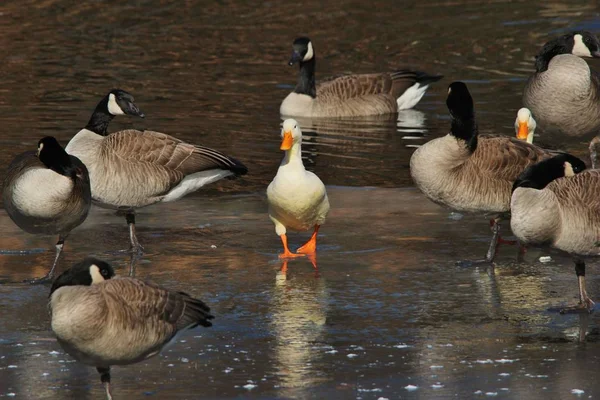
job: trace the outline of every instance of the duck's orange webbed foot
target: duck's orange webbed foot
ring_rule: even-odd
[[[316,253],[316,241],[319,228],[319,225],[316,225],[313,233],[311,237],[307,243],[300,247],[297,251],[297,253],[302,254],[312,254]]]

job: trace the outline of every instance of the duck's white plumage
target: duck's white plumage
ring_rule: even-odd
[[[281,236],[289,229],[303,231],[324,223],[330,207],[325,186],[318,176],[304,168],[301,156],[301,149],[302,133],[296,121],[288,118],[283,124],[282,135],[286,132],[291,132],[293,141],[292,147],[287,151],[275,177],[268,187],[267,193],[269,208],[269,216],[275,225],[276,233]]]

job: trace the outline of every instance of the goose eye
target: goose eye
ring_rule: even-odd
[[[108,271],[104,269],[102,270],[101,271],[102,276],[108,276]]]
[[[297,127],[297,125],[295,125],[294,128],[295,130]]]

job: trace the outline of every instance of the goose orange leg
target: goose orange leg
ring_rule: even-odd
[[[281,234],[283,235],[280,235],[284,249],[284,253],[279,254],[279,258],[290,258],[304,256],[304,254],[296,254],[291,252],[288,247],[287,237],[286,234]]]
[[[302,254],[312,254],[316,253],[316,241],[319,228],[319,225],[315,225],[314,231],[310,239],[301,247],[297,250],[297,253]]]

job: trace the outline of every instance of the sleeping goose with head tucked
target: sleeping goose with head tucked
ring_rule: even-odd
[[[51,268],[46,276],[32,281],[32,283],[43,282],[52,279],[66,239],[71,231],[85,221],[91,205],[90,181],[87,168],[78,158],[67,154],[54,137],[45,137],[39,141],[37,152],[29,151],[17,156],[8,167],[3,186],[3,201],[6,212],[15,224],[28,233],[58,235],[55,258]]]
[[[600,57],[600,43],[594,34],[583,31],[566,34],[554,39],[545,44],[541,51],[536,57],[535,65],[536,71],[528,80],[523,93],[523,103],[535,116],[541,129],[546,132],[555,133],[568,136],[586,136],[591,134],[595,135],[600,129],[600,74],[590,68],[583,58]]]
[[[114,365],[128,365],[142,361],[158,354],[179,332],[199,326],[210,327],[213,317],[210,313],[210,308],[203,302],[184,293],[166,289],[151,283],[131,278],[114,278],[115,274],[113,269],[108,263],[92,258],[86,258],[59,276],[54,282],[50,292],[49,307],[51,315],[51,327],[61,347],[76,360],[90,366],[96,367],[105,388],[107,399],[112,399],[110,387],[110,367]]]
[[[574,307],[567,307],[563,311],[593,309],[594,303],[587,294],[585,284],[585,265],[584,258],[590,256],[600,256],[599,240],[600,236],[600,199],[598,195],[600,188],[600,169],[587,169],[584,162],[576,157],[566,154],[561,154],[531,166],[523,172],[514,185],[511,201],[511,229],[520,242],[527,245],[550,246],[568,253],[574,257],[576,274],[578,278],[580,303]],[[591,147],[593,161],[596,143],[592,142]]]
[[[135,210],[155,203],[175,201],[209,184],[228,177],[236,177],[247,173],[247,168],[239,161],[207,147],[186,143],[172,136],[154,131],[125,130],[108,134],[106,128],[107,122],[115,115],[125,114],[143,116],[133,101],[133,97],[128,93],[120,90],[110,92],[98,105],[86,127],[73,137],[66,148],[67,152],[80,158],[87,167],[90,175],[92,195],[94,202],[103,207],[116,209],[124,213],[130,230],[131,247],[134,253],[140,253],[142,249],[135,234]]]
[[[550,152],[516,138],[505,136],[479,135],[472,98],[465,84],[461,82],[455,82],[450,85],[446,102],[452,118],[450,133],[443,137],[434,139],[424,144],[415,151],[410,160],[411,175],[418,188],[432,201],[461,212],[492,214],[497,216],[492,220],[493,236],[485,259],[490,261],[494,258],[499,237],[499,221],[506,216],[510,209],[511,190],[514,182],[525,168],[551,156]]]
[[[430,84],[441,79],[442,75],[429,75],[423,72],[408,70],[400,70],[389,73],[362,74],[341,76],[325,80],[317,84],[315,78],[316,55],[314,47],[310,39],[306,37],[300,37],[293,42],[293,53],[288,65],[299,63],[300,71],[298,81],[294,91],[285,98],[280,107],[280,112],[283,116],[306,117],[350,117],[398,113],[398,111],[413,108],[422,98]]]
[[[276,234],[281,238],[284,250],[280,258],[295,257],[299,255],[314,255],[316,251],[316,241],[319,228],[325,221],[330,208],[325,186],[318,176],[304,168],[301,153],[302,133],[296,119],[286,119],[281,130],[282,140],[280,149],[285,151],[285,155],[275,177],[267,189],[267,195],[269,207],[269,217],[275,225]],[[289,250],[286,233],[288,229],[299,231],[304,231],[314,228],[313,234],[308,242],[297,250],[297,255]]]

